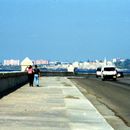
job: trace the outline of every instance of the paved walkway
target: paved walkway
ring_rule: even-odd
[[[41,86],[39,87],[29,87],[28,84],[1,99],[0,100],[0,130],[113,130],[113,129],[105,120],[99,113],[92,104],[88,101],[71,81],[65,77],[44,77],[40,79],[40,81]]]

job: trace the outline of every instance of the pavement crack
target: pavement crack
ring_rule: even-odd
[[[73,95],[69,95],[64,98],[67,98],[77,99],[81,99],[79,97],[71,96]]]

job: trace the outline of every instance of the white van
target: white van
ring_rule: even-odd
[[[102,80],[111,79],[116,80],[117,78],[117,71],[115,66],[104,66],[103,68],[102,66],[101,72],[101,76]]]

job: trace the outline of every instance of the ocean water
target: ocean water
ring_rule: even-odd
[[[95,74],[96,73],[96,69],[76,69],[75,72],[78,73],[89,73],[87,74],[91,73],[89,74]]]
[[[81,73],[85,74],[86,73],[91,74],[95,74],[96,73],[96,69],[75,69],[75,73]],[[48,72],[67,72],[67,69],[62,68],[52,69],[43,68],[42,70],[41,68],[41,71]],[[10,72],[8,73],[13,72],[20,72],[20,70],[12,70],[0,69],[0,73],[5,73],[5,72],[7,73]],[[123,72],[125,74],[130,74],[130,70],[123,70],[120,72]]]
[[[8,73],[15,72],[21,72],[17,70],[6,70],[2,69],[4,70],[0,70],[0,73],[7,73],[10,72]]]

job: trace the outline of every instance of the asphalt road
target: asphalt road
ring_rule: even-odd
[[[114,112],[116,116],[117,116],[121,119],[122,119],[125,124],[130,127],[130,78],[128,77],[121,78],[116,81],[103,81],[99,78],[97,79],[94,77],[87,77],[85,78],[74,78],[73,81],[74,81],[82,87],[88,91],[86,92],[93,94],[91,95],[95,95],[98,100],[99,100]]]

